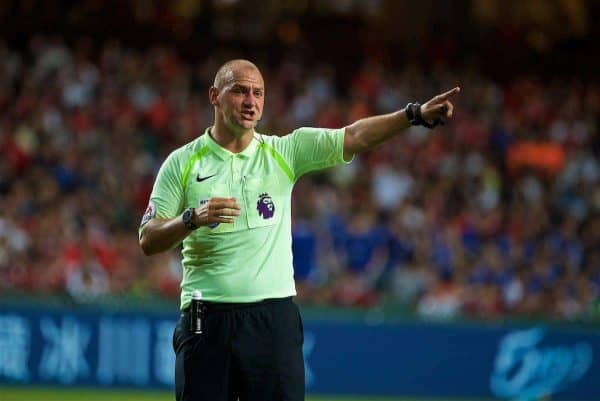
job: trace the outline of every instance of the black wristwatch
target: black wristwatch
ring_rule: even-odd
[[[432,124],[423,119],[421,112],[421,105],[417,102],[413,103],[408,103],[405,109],[406,115],[408,120],[411,125],[416,126],[420,125],[424,126],[430,129],[434,128],[438,125],[443,125],[444,121],[440,118],[436,119]]]
[[[187,208],[182,215],[182,221],[186,228],[190,230],[194,230],[198,228],[199,227],[192,222],[193,215],[194,217],[195,209],[193,208]]]

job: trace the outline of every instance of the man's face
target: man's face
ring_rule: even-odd
[[[222,115],[225,125],[229,128],[232,133],[243,133],[254,129],[262,115],[264,103],[264,81],[259,71],[251,67],[246,66],[240,68],[234,69],[227,74],[221,89],[218,92],[216,107],[218,112]]]

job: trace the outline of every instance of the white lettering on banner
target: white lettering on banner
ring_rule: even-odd
[[[98,365],[96,375],[99,382],[104,385],[115,384],[129,384],[144,385],[149,382],[150,325],[146,319],[137,319],[132,321],[124,318],[102,318],[99,322]]]
[[[566,387],[570,384],[580,379],[588,370],[592,362],[593,355],[591,346],[587,343],[580,342],[570,346],[565,345],[542,348],[538,346],[544,336],[544,330],[540,328],[534,328],[529,330],[515,331],[508,334],[502,338],[495,362],[495,368],[490,381],[492,391],[499,397],[514,398],[521,400],[536,400],[547,397]]]
[[[39,367],[40,378],[45,379],[55,379],[62,383],[73,383],[79,378],[85,377],[89,375],[89,367],[85,357],[85,351],[90,341],[91,332],[89,328],[82,324],[72,317],[63,317],[60,325],[55,324],[51,318],[47,317],[43,317],[40,322],[40,327],[42,335],[46,341],[43,351]]]
[[[25,381],[29,379],[29,373],[27,363],[30,351],[30,343],[31,335],[29,322],[25,318],[14,315],[0,315],[0,377],[4,377],[16,381]]]
[[[315,382],[315,378],[311,368],[308,363],[308,359],[312,352],[315,344],[315,335],[309,332],[304,332],[304,341],[302,350],[303,354],[304,363],[305,369],[305,384],[306,388],[310,388]]]
[[[172,341],[174,329],[176,322],[172,321],[161,321],[156,324],[156,341],[154,345],[154,373],[156,378],[161,384],[174,385],[175,354],[173,348]]]

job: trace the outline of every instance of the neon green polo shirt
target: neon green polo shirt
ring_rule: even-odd
[[[224,149],[210,137],[208,128],[203,135],[171,153],[159,170],[150,199],[158,218],[172,218],[178,216],[188,207],[197,207],[212,197],[235,197],[242,208],[234,223],[222,223],[212,227],[200,227],[183,240],[183,277],[181,285],[181,308],[189,304],[193,290],[200,289],[205,300],[221,302],[252,302],[264,299],[296,295],[293,277],[291,225],[291,195],[294,184],[305,173],[344,163],[343,154],[344,129],[301,128],[284,137],[268,136],[256,133],[246,150],[236,154]]]

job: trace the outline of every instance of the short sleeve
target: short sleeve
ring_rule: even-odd
[[[280,151],[288,161],[296,179],[302,175],[312,171],[319,170],[334,166],[340,164],[346,163],[343,157],[343,149],[345,128],[337,129],[311,128],[304,127],[296,130],[281,139],[280,144],[281,148]]]
[[[160,218],[172,218],[180,214],[183,205],[184,191],[182,180],[182,169],[176,152],[172,152],[162,165],[158,172],[150,198],[156,209],[156,216]]]

